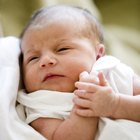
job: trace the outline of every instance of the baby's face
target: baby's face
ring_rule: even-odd
[[[34,91],[43,89],[59,91],[64,92],[73,92],[75,88],[74,84],[79,78],[79,74],[84,71],[86,71],[90,72],[92,66],[96,60],[96,56],[95,47],[90,41],[89,39],[83,37],[78,36],[76,31],[73,27],[68,24],[63,25],[59,24],[55,24],[51,25],[38,28],[31,28],[26,32],[22,41],[23,63],[23,69],[25,86],[28,92],[32,92]]]

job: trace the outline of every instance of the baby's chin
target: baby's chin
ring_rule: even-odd
[[[36,88],[28,88],[27,87],[26,92],[29,93],[41,90],[46,90],[53,91],[64,92],[65,93],[66,92],[71,93],[75,91],[73,90],[77,89],[73,86],[55,86],[57,85],[53,86],[53,85],[49,87],[48,86],[42,87],[38,88],[40,87]]]
[[[40,89],[42,90],[48,90],[53,91],[64,92],[64,93],[69,92],[72,93],[70,92],[74,92],[75,88],[76,87],[66,87],[68,88],[64,87],[63,88],[61,87],[62,88],[58,87],[52,87],[48,88]]]

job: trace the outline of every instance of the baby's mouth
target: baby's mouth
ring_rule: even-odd
[[[63,75],[53,74],[48,74],[44,77],[43,82],[46,81],[53,79],[64,77]]]

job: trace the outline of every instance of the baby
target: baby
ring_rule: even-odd
[[[104,117],[128,119],[136,121],[140,121],[140,78],[135,74],[131,68],[122,63],[117,59],[111,56],[103,56],[105,49],[103,42],[102,30],[100,25],[93,15],[92,15],[86,10],[81,8],[70,6],[61,5],[41,9],[34,14],[25,28],[21,35],[22,64],[23,72],[23,79],[25,87],[25,90],[20,91],[18,95],[18,102],[24,105],[25,107],[27,117],[26,122],[28,123],[45,137],[51,140],[78,140],[93,140],[96,134],[98,121],[98,117]]]

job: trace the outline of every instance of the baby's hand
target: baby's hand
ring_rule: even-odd
[[[110,117],[116,111],[119,100],[119,98],[118,94],[115,94],[105,78],[102,72],[99,72],[98,76],[98,80],[95,80],[95,78],[92,79],[90,76],[84,79],[86,79],[85,81],[83,80],[75,83],[75,85],[77,88],[74,93],[75,93],[76,97],[74,98],[74,102],[76,106],[80,106],[74,111],[81,116],[90,117],[96,116],[97,117]],[[93,83],[91,82],[92,80],[93,82]]]
[[[91,73],[93,74],[89,74],[89,73],[85,71],[81,73],[79,77],[79,81],[81,82],[85,82],[97,84],[98,86],[99,82],[99,81],[97,73],[93,72]]]

